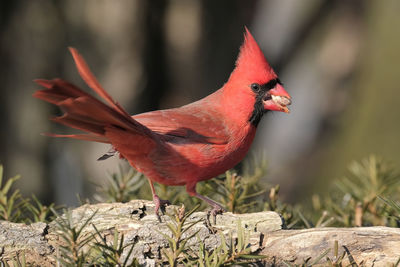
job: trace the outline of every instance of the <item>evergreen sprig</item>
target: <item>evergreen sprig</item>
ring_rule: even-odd
[[[102,266],[107,266],[111,267],[115,266],[122,267],[135,267],[139,266],[137,259],[131,257],[136,241],[129,243],[125,243],[124,235],[119,233],[116,229],[114,229],[113,238],[111,242],[107,240],[105,236],[98,230],[94,224],[92,225],[95,230],[95,241],[93,245],[93,249],[97,252],[96,262]],[[126,255],[123,258],[123,252],[128,251]]]
[[[54,214],[58,217],[54,221],[56,225],[57,234],[63,242],[58,248],[59,252],[56,260],[64,266],[76,266],[81,267],[92,261],[93,258],[90,249],[84,248],[88,243],[94,240],[94,236],[91,234],[85,234],[84,230],[91,222],[97,211],[93,212],[90,216],[84,219],[82,214],[82,218],[76,219],[74,220],[72,210],[64,210],[64,214],[60,215],[53,209]]]

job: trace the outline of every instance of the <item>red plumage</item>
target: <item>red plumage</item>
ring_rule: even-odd
[[[290,96],[283,88],[277,76],[269,65],[253,37],[246,28],[245,38],[234,70],[224,86],[212,94],[200,100],[178,108],[154,111],[131,116],[116,102],[108,94],[100,85],[77,50],[70,48],[78,70],[83,79],[106,103],[100,101],[73,85],[60,79],[35,81],[46,89],[35,92],[34,96],[60,107],[64,114],[53,119],[54,121],[85,132],[87,134],[60,135],[50,134],[55,137],[66,137],[90,141],[108,143],[135,168],[146,175],[151,185],[157,209],[162,202],[154,191],[153,182],[169,185],[186,185],[187,192],[206,201],[213,206],[215,210],[223,208],[217,203],[195,192],[197,182],[210,179],[233,167],[243,159],[253,141],[258,123],[265,111],[272,110],[288,112],[287,106],[290,102]]]

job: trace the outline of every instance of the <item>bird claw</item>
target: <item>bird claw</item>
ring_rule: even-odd
[[[159,212],[160,209],[161,211],[164,216],[165,212],[165,207],[171,204],[169,200],[164,200],[159,198],[158,195],[153,195],[153,201],[155,205],[155,213],[159,221],[160,222],[161,222],[161,218]]]
[[[216,216],[219,214],[221,214],[226,211],[225,209],[220,206],[215,205],[209,212],[208,210],[207,216],[207,220],[209,225],[211,226],[210,217],[211,215],[213,219],[213,224],[216,225]]]

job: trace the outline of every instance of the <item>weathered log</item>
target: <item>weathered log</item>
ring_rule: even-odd
[[[339,244],[339,253],[346,250],[345,262],[352,258],[358,263],[363,262],[368,265],[381,266],[386,266],[390,263],[395,263],[400,257],[400,229],[383,227],[339,228],[321,228],[298,230],[282,230],[283,222],[279,215],[273,212],[263,212],[247,214],[236,214],[226,213],[217,216],[215,225],[210,226],[206,221],[207,213],[203,212],[195,212],[188,218],[188,223],[198,221],[185,235],[190,236],[193,232],[198,232],[197,236],[188,241],[187,246],[196,249],[198,245],[198,236],[209,250],[218,246],[221,242],[219,231],[226,235],[232,233],[235,237],[239,219],[248,236],[252,252],[268,257],[263,261],[267,265],[275,264],[279,266],[285,262],[300,263],[309,258],[315,259],[321,254],[330,250],[325,256],[334,259],[334,243],[336,239]],[[147,201],[135,200],[128,203],[105,203],[90,205],[85,205],[72,210],[72,218],[75,225],[80,225],[88,218],[94,214],[90,224],[84,229],[82,237],[95,234],[94,224],[104,237],[112,238],[115,229],[124,236],[124,244],[135,243],[131,257],[137,258],[140,263],[152,266],[161,261],[162,249],[168,247],[168,243],[163,234],[172,235],[165,223],[172,221],[168,215],[161,216],[161,223],[154,213],[154,203]],[[37,223],[30,225],[12,223],[3,221],[0,225],[0,261],[10,261],[23,253],[29,265],[38,266],[53,266],[56,262],[59,247],[62,243],[56,221],[47,224],[43,223]],[[176,206],[171,206],[166,209],[166,214],[172,214]]]
[[[324,258],[328,257],[333,263],[336,259],[334,253],[335,240],[338,242],[338,253],[339,258],[344,252],[343,266],[347,266],[351,263],[355,263],[359,266],[364,263],[362,266],[393,266],[400,258],[400,228],[378,227],[333,228],[318,228],[298,230],[284,230],[266,233],[260,254],[269,256],[269,262],[283,263],[283,261],[295,263],[300,263],[307,259],[311,259],[308,262],[310,263],[324,253],[328,252]],[[321,264],[327,261],[321,260]]]

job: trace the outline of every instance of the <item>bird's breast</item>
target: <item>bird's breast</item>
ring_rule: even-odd
[[[194,178],[199,181],[203,180],[207,180],[225,172],[227,170],[232,168],[240,162],[246,155],[254,139],[255,133],[254,126],[250,125],[247,127],[243,127],[232,132],[229,139],[226,143],[218,144],[196,143],[190,144],[171,144],[171,148],[182,158],[185,163],[182,171],[186,173],[183,176]],[[176,161],[171,164],[182,164]]]

